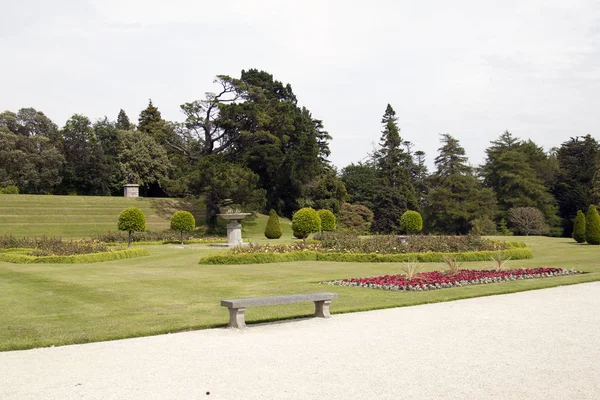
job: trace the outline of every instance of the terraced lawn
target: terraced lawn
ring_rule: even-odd
[[[174,245],[150,246],[151,257],[92,264],[58,265],[33,264],[27,265],[0,263],[0,351],[106,340],[220,326],[227,324],[227,310],[219,305],[220,299],[326,291],[335,291],[341,296],[331,304],[333,314],[374,309],[403,306],[520,291],[600,280],[600,246],[579,245],[567,238],[517,238],[526,242],[534,249],[535,259],[510,262],[510,267],[554,266],[582,270],[589,273],[581,275],[472,286],[424,292],[394,292],[361,288],[321,286],[318,282],[346,278],[399,273],[399,265],[388,263],[375,264],[306,262],[233,266],[209,266],[196,264],[201,256],[224,250],[202,245],[193,245],[180,248]],[[249,323],[306,316],[313,312],[313,304],[248,308],[245,320]],[[491,263],[465,263],[468,268],[487,268]],[[442,264],[427,264],[427,270],[442,269]],[[253,240],[261,240],[258,234],[254,232]]]

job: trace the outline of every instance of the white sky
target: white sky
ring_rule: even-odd
[[[150,97],[166,119],[181,121],[181,103],[204,98],[204,92],[216,89],[211,82],[217,73],[239,77],[241,69],[258,68],[272,73],[277,80],[291,84],[300,104],[306,106],[333,136],[331,161],[339,168],[364,158],[380,137],[382,115],[388,102],[397,110],[402,137],[426,152],[430,167],[437,152],[439,133],[449,133],[460,139],[473,165],[483,161],[485,148],[506,129],[522,139],[530,138],[548,149],[574,136],[589,133],[597,137],[600,84],[600,3],[596,0],[420,0],[322,1],[232,0],[227,1],[181,0],[56,0],[52,1],[0,0],[0,111],[31,107],[42,111],[60,126],[74,113],[82,113],[94,120],[105,115],[114,120],[122,107],[134,122]]]

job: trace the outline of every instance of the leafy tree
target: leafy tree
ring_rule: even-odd
[[[16,114],[10,111],[6,111],[0,114],[0,126],[4,126],[11,132],[18,135],[27,136],[41,136],[49,138],[56,146],[60,148],[60,136],[57,125],[53,122],[43,113],[32,108],[21,108]]]
[[[506,221],[504,218],[501,218],[501,219],[498,225],[498,230],[500,235],[505,236],[512,236],[513,234],[513,232],[508,229]]]
[[[132,232],[143,232],[146,228],[146,220],[145,216],[142,211],[138,208],[134,207],[124,209],[119,215],[118,220],[118,229],[122,231],[128,231],[128,247],[131,247]]]
[[[343,231],[359,234],[368,234],[373,218],[373,213],[370,209],[363,205],[357,204],[343,203],[338,218],[338,228]]]
[[[360,162],[356,164],[353,163],[342,169],[340,177],[346,188],[348,195],[348,201],[353,204],[361,204],[371,209],[373,208],[373,202],[376,190],[377,172],[375,166],[371,163],[364,163]]]
[[[588,244],[595,245],[600,245],[600,217],[596,208],[594,205],[590,205],[586,213],[585,224],[585,239]]]
[[[0,188],[0,193],[5,194],[19,194],[19,189],[17,186],[11,185],[12,186],[7,186],[3,188]]]
[[[321,221],[321,231],[335,231],[336,229],[336,223],[337,223],[335,215],[329,210],[325,209],[322,209],[317,211],[317,213]]]
[[[428,194],[425,212],[425,222],[429,231],[451,234],[467,234],[471,228],[470,221],[486,217],[490,219],[495,218],[497,207],[495,195],[491,189],[483,188],[473,173],[473,169],[467,163],[467,158],[464,150],[456,139],[450,135],[444,133],[441,137],[442,146],[435,160],[437,171],[431,176],[431,189]]]
[[[321,221],[318,214],[314,209],[310,208],[302,208],[295,213],[292,218],[292,230],[295,237],[299,239],[306,239],[310,233],[317,232],[321,231]]]
[[[416,211],[408,210],[401,216],[400,221],[400,225],[402,230],[410,234],[414,234],[420,232],[423,227],[423,221],[421,215]]]
[[[123,109],[120,109],[117,119],[117,121],[115,125],[116,129],[123,130],[130,130],[132,127],[132,125],[129,119],[129,118]],[[144,122],[147,127],[148,122],[145,118]]]
[[[573,238],[579,243],[584,243],[586,236],[586,218],[584,213],[580,210],[578,210],[574,223]]]
[[[553,190],[559,206],[559,214],[563,221],[564,234],[569,234],[573,229],[573,220],[578,210],[583,210],[590,204],[594,204],[598,199],[600,187],[594,183],[598,180],[598,172],[600,165],[600,146],[592,136],[588,135],[583,137],[575,137],[563,143],[556,152],[556,157],[560,167]]]
[[[155,183],[160,185],[161,181],[167,176],[170,165],[166,152],[163,147],[156,142],[153,137],[138,131],[119,131],[120,141],[120,147],[117,159],[121,169],[120,174],[123,183],[131,178],[134,183],[147,186]]]
[[[487,235],[494,235],[497,233],[496,226],[495,222],[488,217],[483,217],[483,218],[470,221],[472,228],[469,234],[482,236]]]
[[[28,136],[13,133],[4,126],[0,124],[0,186],[8,186],[13,185],[18,186],[23,193],[51,193],[62,180],[61,173],[64,157],[47,136],[39,135]]]
[[[282,232],[280,224],[279,218],[275,210],[271,209],[269,213],[269,217],[267,223],[264,234],[266,238],[271,239],[278,239],[282,236]]]
[[[529,237],[530,234],[539,235],[550,233],[544,214],[538,209],[534,207],[516,207],[511,209],[510,208],[508,215],[509,221],[515,228],[517,232],[522,233]]]
[[[178,231],[180,232],[181,244],[183,247],[184,243],[183,236],[183,232],[188,232],[194,230],[196,225],[195,219],[191,213],[186,211],[176,211],[172,216],[170,222],[170,226],[171,230]]]
[[[410,157],[404,150],[398,127],[396,114],[392,107],[388,104],[382,119],[383,129],[380,144],[380,149],[373,155],[378,177],[376,195],[373,202],[374,210],[374,218],[371,229],[376,232],[385,233],[399,232],[399,218],[403,212],[410,208],[414,209],[418,206],[414,188],[411,183],[409,170],[410,162]]]

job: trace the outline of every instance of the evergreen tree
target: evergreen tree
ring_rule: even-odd
[[[375,196],[375,192],[377,184],[377,172],[374,165],[371,163],[365,163],[359,162],[356,164],[353,163],[343,168],[340,177],[346,188],[348,195],[348,201],[353,204],[361,204],[373,210],[373,201]]]
[[[501,214],[505,218],[510,208],[523,207],[533,207],[542,211],[546,219],[551,226],[558,225],[556,202],[543,178],[538,175],[537,169],[541,171],[547,169],[543,167],[547,162],[547,157],[543,150],[532,142],[522,142],[512,136],[511,132],[505,131],[497,141],[491,141],[492,145],[486,150],[487,158],[480,170],[485,185],[495,191]]]
[[[374,217],[372,228],[373,232],[385,233],[400,232],[399,218],[408,209],[417,209],[418,203],[410,177],[410,156],[402,149],[403,143],[398,130],[396,114],[392,107],[388,104],[382,119],[383,129],[380,141],[380,148],[374,155],[374,163],[378,177],[375,197],[373,201]]]
[[[586,221],[585,214],[580,210],[578,210],[576,217],[574,222],[573,237],[578,243],[585,243],[586,227]]]
[[[598,198],[600,188],[596,183],[600,166],[600,146],[592,136],[588,135],[583,137],[575,137],[563,143],[556,153],[557,160],[560,167],[553,190],[559,206],[559,214],[563,221],[564,234],[568,234],[573,231],[573,221],[577,211],[585,209],[589,204],[593,204]]]
[[[123,109],[120,109],[117,119],[117,121],[115,125],[116,129],[123,130],[127,130],[131,129],[131,124],[129,118]]]
[[[600,217],[596,208],[594,205],[590,205],[586,213],[585,224],[585,240],[588,244],[595,245],[600,245]]]
[[[477,219],[487,218],[494,219],[496,214],[497,206],[495,195],[491,189],[484,188],[474,175],[472,168],[467,163],[467,158],[464,150],[456,139],[448,134],[443,134],[441,139],[442,145],[435,160],[437,171],[431,176],[431,189],[427,198],[427,204],[425,210],[425,217],[426,225],[429,231],[451,234],[467,234],[471,227],[470,221]]]
[[[266,238],[271,239],[279,239],[282,235],[282,233],[279,218],[275,210],[270,210],[269,215],[264,234]]]

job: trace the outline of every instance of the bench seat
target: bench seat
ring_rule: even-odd
[[[309,294],[302,294],[279,296],[240,299],[222,300],[220,305],[229,308],[230,319],[227,327],[236,328],[242,328],[246,327],[244,317],[246,308],[256,306],[267,306],[289,304],[307,302],[315,302],[315,317],[328,318],[330,317],[329,307],[332,300],[338,297],[338,293],[311,293]]]

